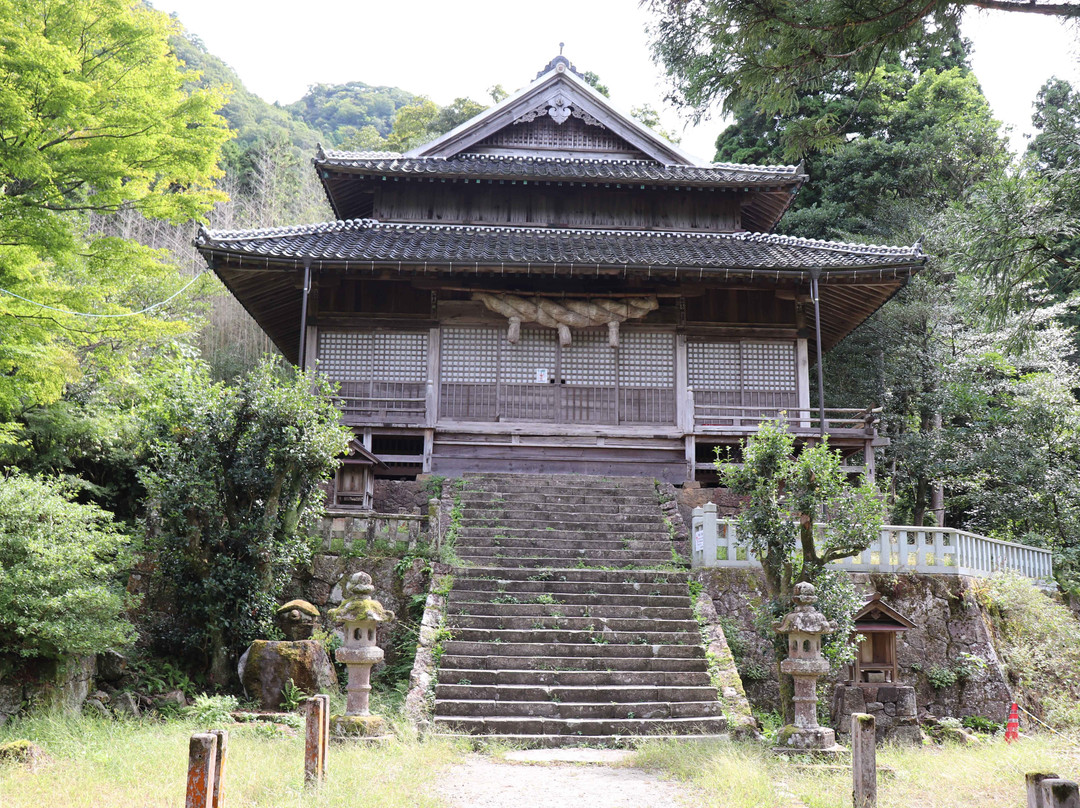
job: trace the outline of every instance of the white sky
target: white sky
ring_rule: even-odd
[[[244,0],[151,0],[155,8],[172,13],[214,53],[234,68],[248,88],[265,99],[288,104],[300,98],[310,84],[354,81],[398,87],[445,104],[461,95],[489,103],[488,88],[498,83],[511,92],[529,83],[565,42],[565,53],[580,71],[594,70],[610,89],[613,103],[624,110],[645,102],[660,110],[664,127],[681,135],[683,149],[708,160],[723,122],[715,119],[693,128],[663,102],[664,88],[661,72],[651,61],[644,29],[648,16],[635,0],[553,0],[520,8],[511,0],[400,0],[396,2],[309,0],[305,3]],[[970,15],[965,22],[964,33],[974,41],[973,67],[998,118],[1012,127],[1013,149],[1023,149],[1023,134],[1030,131],[1031,104],[1040,85],[1053,74],[1080,84],[1076,33],[1057,20],[1036,15],[985,12]]]

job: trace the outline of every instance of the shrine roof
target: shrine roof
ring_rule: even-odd
[[[384,264],[393,262],[498,266],[547,264],[639,268],[675,268],[708,271],[772,271],[803,274],[815,269],[838,276],[853,275],[863,270],[916,269],[927,260],[918,246],[906,247],[852,244],[761,233],[714,233],[401,223],[385,223],[368,218],[280,228],[236,231],[200,230],[195,244],[210,261],[218,253],[297,264],[309,258],[325,263],[368,262]]]
[[[641,184],[685,185],[698,187],[799,186],[809,178],[802,166],[717,163],[664,165],[653,160],[623,159],[594,159],[524,155],[462,153],[449,157],[408,156],[389,152],[357,152],[324,150],[320,147],[313,161],[316,168],[331,168],[359,174],[495,179],[540,179],[573,180],[593,183],[626,182]]]

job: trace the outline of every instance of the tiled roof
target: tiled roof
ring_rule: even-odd
[[[925,260],[919,247],[896,247],[839,243],[760,233],[703,233],[386,223],[365,218],[293,227],[240,231],[200,231],[195,243],[204,254],[219,253],[270,259],[298,260],[307,257],[329,262],[376,261],[484,264],[568,264],[618,266],[689,267],[706,269],[851,270],[920,266]]]
[[[525,179],[600,182],[621,182],[707,186],[746,186],[799,185],[808,178],[801,166],[767,166],[720,163],[700,165],[664,165],[650,160],[588,159],[465,153],[449,157],[409,157],[387,152],[363,152],[325,151],[320,148],[314,160],[316,167],[387,176],[421,176],[488,179]]]

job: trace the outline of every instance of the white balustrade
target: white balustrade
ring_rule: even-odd
[[[862,572],[911,572],[979,576],[987,576],[998,571],[1011,570],[1036,580],[1050,579],[1053,573],[1051,552],[1045,549],[994,539],[966,531],[949,528],[884,525],[879,536],[865,551],[833,563],[831,567]],[[760,567],[760,562],[738,538],[736,521],[718,519],[715,505],[710,503],[693,511],[692,528],[692,566],[697,567]],[[819,542],[827,529],[827,525],[818,525]]]

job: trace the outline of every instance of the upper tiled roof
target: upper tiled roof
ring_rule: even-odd
[[[480,264],[567,264],[646,267],[689,267],[707,269],[802,271],[817,268],[828,271],[840,271],[919,266],[925,259],[919,247],[896,247],[839,243],[759,233],[706,233],[382,223],[368,218],[293,227],[240,231],[200,231],[196,244],[204,254],[219,252],[262,259],[298,260],[307,257],[323,261],[422,262]]]
[[[621,182],[732,187],[753,186],[799,185],[808,178],[801,166],[769,166],[717,163],[698,165],[663,165],[652,160],[584,159],[494,154],[464,153],[449,157],[411,157],[385,152],[355,152],[324,150],[320,147],[314,160],[316,167],[390,176],[406,175],[495,179],[541,179],[595,182]]]

